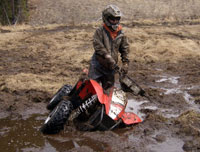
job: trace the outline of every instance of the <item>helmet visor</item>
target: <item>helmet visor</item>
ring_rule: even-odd
[[[108,18],[108,21],[113,25],[118,24],[120,20],[120,17],[114,17],[112,16]]]

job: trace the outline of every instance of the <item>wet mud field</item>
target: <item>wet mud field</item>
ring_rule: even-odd
[[[136,81],[148,94],[150,100],[144,97],[135,96],[128,94],[129,100],[127,111],[132,111],[139,115],[143,121],[142,123],[123,128],[102,132],[98,131],[92,132],[81,132],[75,129],[72,123],[67,124],[64,130],[58,134],[54,135],[42,135],[39,130],[48,114],[46,107],[47,103],[53,95],[62,85],[67,84],[74,85],[81,74],[83,68],[88,68],[91,56],[93,52],[92,43],[92,37],[96,27],[101,24],[86,24],[74,26],[60,25],[51,25],[36,27],[27,26],[11,27],[0,27],[0,117],[0,148],[7,152],[22,151],[24,152],[37,151],[61,152],[66,151],[110,151],[159,152],[196,152],[200,151],[200,45],[200,36],[199,25],[179,25],[173,24],[163,25],[155,23],[151,25],[142,23],[136,25],[133,23],[124,23],[123,25],[129,39],[130,45],[130,66],[128,75]]]

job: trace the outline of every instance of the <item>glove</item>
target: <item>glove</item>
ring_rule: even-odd
[[[122,74],[124,74],[124,75],[128,73],[128,63],[123,63],[121,70]]]
[[[113,59],[111,55],[107,54],[105,57],[107,64],[108,69],[113,70],[116,66],[115,60]]]

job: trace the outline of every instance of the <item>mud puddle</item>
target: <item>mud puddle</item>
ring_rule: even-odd
[[[161,152],[184,152],[184,150],[182,148],[184,144],[185,143],[181,140],[176,138],[168,137],[166,140],[166,141],[159,143],[158,141],[155,145],[151,145],[147,146],[149,150],[150,151],[159,152],[163,151]]]
[[[161,152],[159,151],[168,152],[173,152],[177,151],[181,152],[185,151],[184,146],[185,148],[185,139],[178,137],[174,134],[175,128],[171,126],[174,121],[181,119],[182,116],[187,115],[187,112],[196,113],[200,114],[200,105],[195,103],[195,98],[189,93],[195,91],[195,89],[199,89],[199,86],[191,86],[183,85],[179,82],[180,76],[162,75],[164,76],[155,76],[154,82],[155,81],[154,85],[149,87],[154,89],[159,90],[159,92],[162,97],[163,101],[158,101],[151,103],[150,101],[142,99],[143,100],[138,100],[138,98],[134,99],[129,99],[126,111],[131,111],[135,113],[142,118],[144,122],[144,126],[142,126],[143,130],[144,130],[144,134],[132,133],[128,135],[128,139],[134,143],[139,143],[134,146],[140,148],[143,144],[147,145],[144,149],[148,151]],[[163,121],[163,124],[157,123],[155,124],[150,122],[145,125],[149,116],[150,111],[150,116],[154,119],[159,119],[156,121]],[[194,148],[196,152],[196,148],[191,146],[191,149]],[[188,105],[183,107],[182,105]],[[185,120],[186,122],[189,120]],[[186,128],[181,128],[184,129]]]
[[[188,92],[197,87],[189,87],[179,84],[179,76],[167,76],[156,76],[155,85],[151,88],[157,88],[161,90],[160,94],[165,96],[172,95],[170,96],[178,95],[184,99],[180,101],[180,105],[184,102],[188,105],[187,109],[180,109],[180,107],[166,106],[166,107],[159,103],[151,103],[150,101],[143,99],[139,100],[138,98],[129,98],[129,99],[126,111],[134,112],[136,114],[144,121],[144,124],[138,125],[134,125],[133,127],[125,128],[118,129],[114,131],[100,132],[99,131],[93,132],[80,132],[74,129],[73,125],[66,126],[66,129],[60,133],[55,135],[45,135],[41,134],[39,130],[42,125],[47,117],[47,113],[41,113],[36,111],[36,112],[41,114],[32,114],[35,112],[34,108],[32,111],[26,112],[25,117],[9,117],[0,119],[0,148],[5,150],[3,152],[21,151],[25,152],[36,151],[44,152],[48,151],[50,152],[77,151],[81,149],[87,151],[115,151],[115,149],[126,149],[130,148],[131,150],[136,149],[141,149],[141,151],[145,151],[145,150],[158,152],[162,151],[171,152],[177,151],[181,152],[185,150],[183,150],[184,141],[179,138],[172,136],[173,132],[162,126],[158,127],[156,131],[152,129],[157,125],[152,124],[152,128],[147,128],[151,126],[151,122],[145,126],[145,122],[147,115],[144,111],[146,110],[155,112],[156,115],[160,115],[167,119],[179,117],[182,113],[188,110],[194,110],[200,113],[199,105],[195,104],[193,98]],[[131,129],[136,129],[136,133]],[[144,146],[141,148],[142,144]]]
[[[24,149],[28,148],[32,148],[43,147],[44,143],[44,139],[38,130],[41,125],[44,118],[45,117],[43,117],[39,115],[33,115],[27,119],[15,118],[8,117],[0,120],[1,121],[0,126],[0,134],[1,136],[0,141],[1,139],[0,146],[2,150],[3,148],[5,152],[24,151]]]
[[[194,91],[200,88],[199,86],[192,86],[183,85],[179,83],[179,79],[182,78],[178,76],[166,75],[163,75],[159,76],[154,76],[156,80],[155,81],[155,85],[149,87],[154,88],[161,90],[160,93],[163,96],[168,96],[172,98],[171,101],[172,105],[169,106],[169,108],[157,107],[158,113],[164,117],[169,118],[175,118],[180,116],[183,112],[192,110],[198,113],[200,113],[200,105],[197,104],[196,105],[194,97],[189,93]],[[176,96],[179,96],[179,101],[177,101],[174,104],[178,104],[178,107],[173,106],[173,101],[174,102],[173,100],[176,100]],[[184,105],[186,104],[187,106],[182,109],[181,108],[181,104]],[[179,107],[180,105],[180,109]]]
[[[27,152],[34,151],[34,152],[38,151],[47,152],[57,152],[66,151],[74,148],[78,148],[82,146],[83,146],[87,147],[84,149],[92,149],[96,151],[103,151],[103,147],[105,147],[105,143],[100,143],[88,137],[81,137],[79,132],[74,131],[70,132],[66,130],[56,135],[51,135],[45,136],[41,134],[39,130],[42,125],[43,124],[47,114],[43,115],[39,115],[35,114],[30,117],[26,119],[14,118],[6,117],[8,118],[0,119],[1,122],[0,127],[0,134],[1,138],[0,141],[0,145],[1,149],[4,149],[4,152],[11,152],[20,151]]]

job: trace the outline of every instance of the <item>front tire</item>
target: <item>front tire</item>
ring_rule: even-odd
[[[71,101],[63,101],[65,100],[61,101],[57,107],[51,112],[45,121],[44,125],[40,129],[43,134],[53,134],[57,133],[61,130],[64,129],[64,125],[68,119],[72,111],[72,106]]]
[[[70,85],[65,85],[61,88],[60,88],[50,101],[48,105],[47,106],[48,111],[49,110],[53,110],[63,98],[64,96],[68,96],[72,89],[72,86]]]

